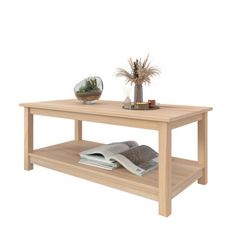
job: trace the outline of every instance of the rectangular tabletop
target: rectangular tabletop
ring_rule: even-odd
[[[194,116],[212,110],[212,108],[208,107],[191,106],[175,105],[161,105],[160,109],[154,110],[127,110],[122,108],[122,102],[114,101],[100,100],[94,104],[88,104],[90,105],[80,103],[77,99],[68,99],[67,100],[45,101],[41,102],[29,103],[24,103],[20,105],[22,106],[30,108],[50,110],[57,111],[61,111],[86,114],[93,115],[98,115],[110,117],[116,117],[141,120],[149,121],[166,122],[171,122]]]

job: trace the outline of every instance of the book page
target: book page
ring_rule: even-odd
[[[92,155],[98,154],[102,155],[105,159],[109,160],[112,155],[123,152],[128,150],[132,147],[133,147],[138,144],[137,143],[133,141],[126,141],[128,142],[114,143],[108,144],[99,146],[88,150],[86,150],[80,153],[81,156],[85,157],[89,155],[91,156]]]
[[[144,145],[139,145],[141,146],[134,147],[124,151],[120,153],[122,155],[129,159],[132,162],[136,165],[140,165],[140,164],[151,160],[155,157],[158,156],[158,153],[154,150],[148,146]]]
[[[118,162],[119,163],[128,170],[133,173],[137,175],[141,176],[157,167],[158,165],[158,161],[157,159],[158,153],[149,147],[144,145],[140,145],[142,146],[135,147],[131,149],[125,151],[119,154],[116,154],[110,157],[112,159]]]
[[[115,154],[112,158],[118,162],[129,171],[134,174],[140,176],[141,176],[150,171],[156,168],[157,168],[158,164],[157,158],[153,158],[155,159],[149,161],[145,163],[145,162],[140,165],[141,166],[136,165],[124,156],[120,154]],[[143,166],[145,168],[142,168],[142,164]]]

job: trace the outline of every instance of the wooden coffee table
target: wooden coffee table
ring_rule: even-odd
[[[126,110],[122,109],[122,103],[114,101],[98,101],[96,104],[90,105],[81,104],[78,100],[70,99],[72,100],[62,100],[20,104],[24,107],[24,142],[24,166],[25,170],[31,170],[34,164],[42,166],[65,173],[135,194],[151,199],[159,201],[159,214],[163,216],[167,216],[171,214],[171,200],[177,195],[197,180],[201,184],[207,184],[207,112],[213,109],[209,107],[183,106],[177,105],[161,105],[161,109],[155,110],[140,111]],[[141,177],[133,174],[123,168],[119,168],[111,171],[81,164],[78,163],[79,159],[79,152],[101,144],[88,141],[82,140],[82,121],[86,121],[125,126],[141,128],[159,131],[159,159],[159,168]],[[75,137],[72,141],[34,150],[33,145],[33,115],[49,116],[75,120]],[[198,160],[194,161],[171,156],[171,130],[193,122],[198,122]]]

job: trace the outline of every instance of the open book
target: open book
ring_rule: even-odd
[[[79,163],[98,167],[109,170],[122,166],[134,174],[141,176],[157,167],[158,165],[158,153],[151,148],[145,145],[139,145],[134,141],[128,141],[124,142],[121,142],[102,145],[94,148],[89,149],[80,153],[80,159]]]

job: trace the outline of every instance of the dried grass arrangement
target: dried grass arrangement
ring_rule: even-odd
[[[151,82],[151,78],[157,75],[160,75],[160,69],[156,67],[152,66],[151,67],[149,61],[148,63],[149,58],[149,54],[145,59],[143,62],[141,58],[134,61],[130,57],[128,60],[131,70],[130,72],[122,68],[118,68],[116,74],[117,77],[125,77],[126,79],[126,83],[128,83],[135,84],[134,103],[141,102],[143,102],[143,89],[142,85],[144,84],[148,84],[148,86]]]

